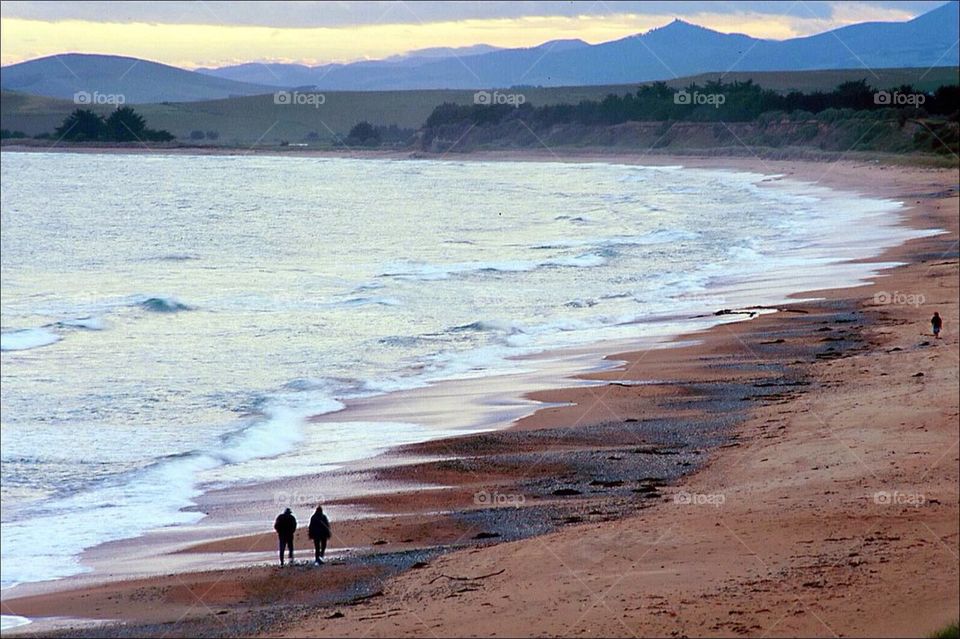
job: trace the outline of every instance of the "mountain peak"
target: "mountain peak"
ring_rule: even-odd
[[[657,30],[660,31],[665,31],[682,32],[686,31],[705,32],[711,32],[712,30],[702,26],[685,21],[679,18],[675,18],[673,21]]]
[[[548,41],[534,47],[530,47],[530,49],[544,49],[548,51],[557,52],[584,47],[590,46],[588,43],[580,39],[573,38],[575,39],[560,39]]]
[[[692,35],[713,34],[717,32],[705,27],[700,26],[686,21],[676,17],[673,21],[663,26],[653,28],[644,33],[637,34],[633,37],[653,36],[674,38],[681,37],[688,37]]]

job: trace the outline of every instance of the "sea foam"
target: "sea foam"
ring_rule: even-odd
[[[7,332],[0,334],[0,351],[6,352],[11,351],[29,350],[51,345],[61,340],[61,336],[51,331],[44,328],[34,328],[32,329],[24,329]]]

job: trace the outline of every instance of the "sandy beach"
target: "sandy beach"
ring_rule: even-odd
[[[337,488],[324,491],[335,522],[330,561],[320,569],[304,564],[282,572],[272,565],[275,539],[267,521],[262,535],[238,535],[231,522],[274,508],[278,491],[290,495],[298,513],[307,514],[318,478],[306,477],[202,497],[197,507],[212,512],[214,538],[158,536],[154,575],[128,579],[120,569],[109,580],[100,572],[3,593],[3,614],[62,619],[23,627],[17,633],[105,636],[558,636],[926,636],[960,617],[958,394],[958,180],[956,171],[853,162],[608,155],[519,153],[457,155],[457,161],[483,159],[593,161],[734,169],[773,175],[905,202],[906,225],[947,232],[907,243],[871,261],[900,263],[868,286],[801,293],[802,301],[681,338],[679,347],[603,352],[610,366],[551,389],[535,389],[527,398],[547,406],[531,414],[520,379],[513,394],[464,384],[433,389],[435,403],[502,396],[508,428],[408,446],[341,472]],[[131,546],[118,543],[89,553],[94,566],[109,566]],[[936,309],[945,319],[942,339],[930,335],[929,317]],[[297,547],[306,563],[308,541],[298,533]],[[383,404],[347,408],[377,414]],[[78,619],[106,621],[105,627],[80,624]],[[416,406],[415,392],[402,403]]]

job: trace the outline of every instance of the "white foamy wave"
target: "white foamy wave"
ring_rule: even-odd
[[[422,378],[428,383],[458,379],[468,379],[488,376],[494,374],[518,373],[527,371],[520,362],[509,358],[524,354],[519,348],[496,344],[477,348],[463,352],[440,352],[428,358],[423,369]]]
[[[699,233],[678,229],[665,229],[661,228],[637,236],[616,236],[601,238],[569,240],[562,240],[531,246],[530,248],[536,250],[551,250],[572,248],[593,247],[599,250],[618,247],[641,246],[657,244],[684,242],[698,239]]]
[[[299,402],[299,406],[290,406],[285,403],[275,402],[263,410],[265,418],[244,429],[225,438],[225,447],[215,453],[216,457],[229,464],[241,463],[255,459],[274,457],[292,450],[302,438],[302,425],[311,416],[338,411],[344,409],[344,404],[336,400],[327,398]]]
[[[468,324],[454,327],[450,330],[454,332],[471,331],[475,331],[482,332],[487,331],[502,332],[510,334],[520,332],[524,332],[524,328],[519,323],[500,320],[479,320]]]
[[[751,240],[746,241],[745,245],[736,246],[732,246],[727,249],[727,253],[733,260],[740,261],[752,262],[761,260],[765,257],[759,244],[756,240]]]
[[[298,392],[321,393],[326,399],[314,404],[306,411],[312,415],[336,411],[342,408],[340,400],[373,396],[400,390],[407,390],[424,386],[424,381],[413,378],[392,377],[377,379],[360,379],[345,377],[326,377],[316,378],[295,378],[284,384],[285,389]],[[297,396],[287,394],[288,402],[294,402]],[[269,410],[269,401],[263,410]]]
[[[13,615],[0,615],[0,630],[10,630],[31,623],[30,619],[21,616]]]
[[[600,266],[604,264],[606,260],[603,256],[592,253],[582,255],[574,257],[559,258],[542,262],[537,266],[544,266],[548,267],[553,266],[567,267],[586,268]]]
[[[203,513],[186,510],[203,491],[197,479],[201,474],[225,466],[275,457],[291,451],[302,439],[302,427],[309,416],[341,410],[344,404],[328,398],[295,394],[287,394],[270,400],[262,411],[264,415],[225,437],[220,445],[161,458],[143,469],[113,477],[94,489],[44,503],[40,509],[17,513],[4,522],[3,535],[5,548],[30,548],[31,562],[0,562],[0,578],[3,584],[35,582],[60,578],[86,571],[79,561],[80,554],[85,550],[106,542],[139,536],[149,530],[165,526],[196,523],[204,517]],[[63,521],[70,521],[71,534],[67,536],[50,535],[49,531],[62,527]]]
[[[557,215],[554,219],[559,221],[564,220],[580,224],[588,224],[594,222],[594,219],[588,216],[584,215],[573,216],[571,215]]]
[[[79,555],[85,550],[105,542],[137,536],[150,529],[166,525],[195,523],[203,517],[202,513],[182,511],[200,493],[193,481],[198,471],[216,466],[217,461],[209,456],[190,454],[162,460],[143,470],[113,478],[99,487],[63,498],[45,502],[41,509],[27,509],[11,516],[3,522],[4,549],[18,548],[30,549],[30,562],[3,561],[0,565],[0,579],[3,583],[47,581],[83,572],[89,569],[80,564]],[[65,520],[70,522],[70,535],[51,535],[50,531],[62,527]]]
[[[409,377],[391,376],[370,380],[366,380],[363,384],[364,391],[371,395],[379,395],[387,393],[422,388],[429,384],[423,379],[415,377]]]
[[[391,306],[399,306],[403,304],[398,299],[390,297],[365,297],[361,296],[352,298],[333,304],[333,306],[341,306],[354,307],[370,305]]]
[[[516,260],[512,261],[470,262],[444,264],[417,263],[413,262],[397,265],[382,272],[381,277],[427,281],[447,279],[454,276],[472,275],[482,273],[516,273],[533,271],[540,268],[561,267],[586,268],[600,266],[606,262],[606,258],[593,252],[576,256],[560,257],[537,261]]]
[[[41,328],[35,328],[31,329],[24,329],[7,332],[0,334],[0,352],[16,351],[33,349],[51,345],[61,340],[61,336],[51,331]]]

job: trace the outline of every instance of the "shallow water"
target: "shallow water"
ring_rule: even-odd
[[[390,446],[444,434],[412,422],[308,423],[306,416],[340,410],[345,399],[419,387],[439,380],[494,375],[532,365],[511,356],[607,340],[676,334],[687,327],[679,318],[752,303],[777,304],[790,291],[848,285],[870,275],[877,266],[844,264],[920,234],[897,227],[899,205],[786,181],[760,185],[761,174],[603,164],[452,162],[250,157],[4,153],[2,157],[2,584],[59,578],[82,570],[76,558],[84,548],[165,525],[196,522],[202,515],[181,511],[205,488],[332,468]]]

